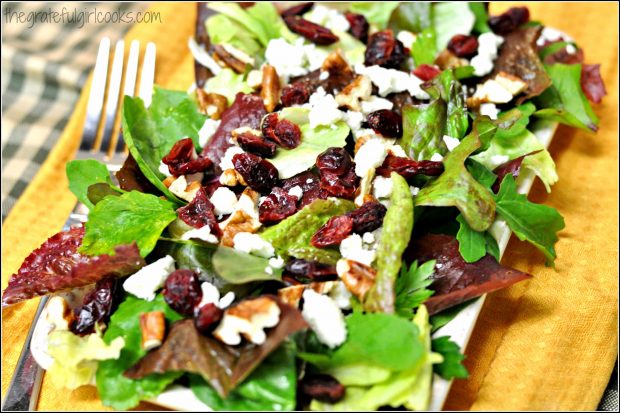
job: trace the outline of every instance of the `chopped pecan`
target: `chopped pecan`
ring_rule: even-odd
[[[284,303],[297,308],[305,290],[309,288],[320,294],[328,294],[335,286],[337,282],[331,281],[324,282],[313,282],[309,284],[303,284],[282,288],[278,290],[278,296]]]
[[[452,69],[457,67],[466,66],[470,63],[466,59],[460,58],[448,49],[444,49],[435,59],[434,64],[438,66],[441,70]]]
[[[272,112],[277,105],[280,99],[281,87],[279,77],[276,70],[273,66],[267,64],[263,66],[262,73],[262,85],[260,95],[267,111]]]
[[[360,102],[369,98],[372,93],[372,84],[370,78],[363,75],[358,76],[334,97],[339,106],[343,106],[355,111],[361,111],[361,106]]]
[[[235,209],[228,219],[220,223],[220,227],[223,233],[221,240],[221,245],[232,247],[234,244],[233,239],[236,234],[240,232],[244,232],[255,233],[261,225],[258,216],[257,206],[259,195],[258,193],[247,187],[240,197]]]
[[[265,343],[266,336],[264,329],[276,326],[279,321],[281,310],[275,300],[269,297],[262,296],[242,301],[238,304],[225,310],[223,317],[220,323],[213,333],[216,338],[229,345],[236,345],[240,344],[242,335],[246,340],[259,345]]]
[[[232,54],[225,48],[221,45],[214,45],[214,53],[213,58],[219,63],[231,68],[238,73],[244,73],[247,65],[247,63],[240,60]]]
[[[344,75],[348,76],[352,76],[353,72],[351,68],[348,63],[342,55],[339,49],[332,52],[327,56],[322,65],[321,70],[326,71],[331,75],[333,74],[341,76]]]
[[[361,300],[364,298],[367,293],[375,283],[376,271],[371,267],[353,260],[344,259],[340,259],[337,264],[337,271],[339,276],[349,291]]]
[[[204,89],[198,88],[196,91],[197,99],[200,112],[207,115],[213,119],[217,120],[221,118],[222,113],[226,110],[228,106],[228,102],[226,97],[222,95],[215,93],[207,93]]]
[[[231,168],[223,171],[221,175],[219,180],[220,184],[226,186],[233,187],[237,185],[242,185],[246,186],[247,184],[243,178],[236,170]]]
[[[165,322],[164,313],[161,311],[154,311],[140,314],[140,325],[142,336],[142,348],[147,351],[160,346],[163,341],[165,333]]]

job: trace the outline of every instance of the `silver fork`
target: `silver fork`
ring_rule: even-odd
[[[127,64],[123,76],[124,56],[124,40],[116,42],[109,80],[108,75],[110,55],[110,39],[105,37],[100,42],[94,71],[80,147],[74,158],[79,159],[95,159],[105,163],[111,173],[119,169],[124,159],[126,150],[121,131],[115,141],[114,137],[115,123],[120,111],[119,103],[124,95],[134,96],[140,50],[140,43],[135,39],[131,44]],[[48,300],[48,296],[43,296],[40,301],[17,364],[5,398],[2,403],[2,411],[20,411],[35,410],[37,402],[43,374],[43,370],[37,365],[30,351],[33,333],[38,320]],[[156,50],[154,43],[147,43],[144,54],[138,94],[148,107],[151,100],[154,81]],[[63,228],[65,230],[86,220],[88,212],[86,206],[78,202]],[[101,143],[96,148],[98,133],[102,123],[103,129]],[[123,84],[123,94],[119,94]]]

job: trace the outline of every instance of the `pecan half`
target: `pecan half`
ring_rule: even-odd
[[[337,264],[337,271],[339,276],[349,291],[361,300],[364,298],[367,293],[375,283],[376,271],[371,267],[353,260],[344,259],[340,259]]]
[[[196,93],[197,99],[200,112],[207,115],[215,120],[219,120],[222,114],[228,107],[228,102],[226,97],[222,95],[215,93],[207,93],[203,88],[197,88]]]
[[[352,76],[353,73],[351,68],[341,53],[339,49],[330,53],[323,62],[320,70],[329,72],[331,76],[332,74],[341,76],[344,75],[348,76]]]
[[[275,68],[270,65],[264,65],[262,71],[262,85],[260,95],[266,108],[267,112],[272,112],[277,105],[280,99],[281,87],[279,77]]]
[[[142,336],[142,348],[147,351],[160,346],[163,341],[165,333],[165,322],[164,313],[161,311],[154,311],[140,314],[140,325]]]
[[[355,111],[361,111],[361,101],[368,99],[372,93],[372,84],[370,78],[363,75],[358,76],[335,96],[335,99],[339,106],[343,106]]]

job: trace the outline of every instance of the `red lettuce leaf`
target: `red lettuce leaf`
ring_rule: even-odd
[[[430,277],[434,280],[428,288],[436,292],[424,303],[431,315],[471,299],[509,286],[517,282],[530,278],[529,274],[500,265],[495,258],[488,254],[475,263],[466,263],[460,254],[456,238],[448,235],[428,234],[413,240],[406,254],[408,261],[418,260],[420,262],[425,262],[429,260],[436,260],[434,274]]]
[[[291,334],[308,326],[298,310],[282,302],[276,297],[271,296],[278,304],[281,311],[280,320],[277,326],[267,332],[267,337],[265,343],[259,346],[249,343],[238,346],[229,346],[214,338],[201,335],[195,327],[193,320],[188,319],[174,322],[167,337],[161,346],[148,354],[125,372],[123,376],[133,379],[138,379],[154,373],[164,373],[170,371],[183,371],[200,374],[218,393],[223,398],[247,377],[251,372]]]
[[[493,172],[497,177],[492,187],[493,192],[497,194],[499,191],[500,185],[506,175],[511,174],[516,179],[520,172],[521,165],[525,157],[531,155],[541,152],[543,150],[537,150],[524,155],[504,163],[495,168]]]
[[[232,105],[222,113],[220,125],[202,151],[202,155],[210,159],[213,163],[216,174],[221,173],[219,164],[226,151],[232,144],[230,140],[232,136],[231,132],[239,127],[246,126],[255,129],[260,129],[260,124],[263,117],[266,113],[262,99],[258,96],[240,93],[238,93]]]
[[[84,233],[84,227],[78,227],[54,235],[27,257],[17,273],[12,275],[2,297],[2,305],[6,306],[35,297],[59,291],[88,285],[109,277],[120,277],[133,273],[146,264],[140,255],[136,244],[120,246],[115,248],[115,255],[86,256],[76,252],[81,244]]]
[[[607,94],[604,83],[600,74],[600,64],[584,64],[582,67],[581,80],[580,78],[581,87],[588,100],[594,103],[600,103],[603,97]]]
[[[134,190],[145,193],[155,194],[159,195],[161,192],[144,176],[137,163],[130,153],[120,169],[114,174],[118,180],[120,188],[126,191],[130,191]]]

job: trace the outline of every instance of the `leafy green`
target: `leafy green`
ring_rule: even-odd
[[[473,178],[486,188],[491,188],[497,178],[496,174],[491,171],[486,167],[480,163],[476,161],[471,158],[468,158],[465,163],[468,171],[469,171]]]
[[[499,247],[495,238],[487,231],[484,235],[485,236],[486,244],[486,251],[491,255],[499,262],[500,260],[500,254]]]
[[[461,139],[465,134],[469,125],[465,101],[461,85],[456,79],[453,71],[449,70],[443,70],[440,75],[433,79],[431,88],[426,90],[433,98],[441,98],[447,105],[447,122],[445,130],[446,134],[457,139]]]
[[[432,25],[432,5],[428,2],[401,2],[393,12],[389,21],[389,27],[396,33],[402,30],[407,30],[418,34]],[[405,45],[406,47],[410,47],[410,45]],[[433,45],[433,49],[435,49],[435,45]]]
[[[261,25],[264,32],[269,40],[283,37],[287,40],[292,40],[297,37],[286,26],[274,4],[270,2],[257,2],[252,6],[245,9],[245,12]]]
[[[351,2],[349,8],[349,10],[354,13],[362,14],[369,23],[376,25],[378,29],[382,29],[386,28],[388,22],[394,10],[399,6],[399,2]]]
[[[557,232],[564,228],[564,220],[557,210],[551,207],[530,202],[526,196],[518,193],[514,179],[511,174],[507,174],[502,181],[499,192],[495,197],[498,215],[506,221],[508,225],[520,240],[526,240],[538,248],[547,257],[547,264],[552,265],[556,256],[554,245],[558,241]]]
[[[466,222],[462,215],[460,215],[456,218],[460,225],[459,230],[456,236],[459,244],[459,251],[461,255],[466,262],[471,263],[478,261],[481,258],[486,255],[486,243],[485,234],[482,232],[474,231]]]
[[[431,276],[434,270],[435,260],[429,260],[419,267],[416,260],[412,263],[408,270],[404,263],[401,269],[400,275],[395,284],[396,298],[395,306],[397,314],[403,317],[409,318],[413,315],[413,310],[417,308],[429,297],[433,294],[433,291],[427,288],[432,282]]]
[[[417,67],[423,64],[433,64],[434,61],[437,54],[436,43],[436,36],[433,27],[428,27],[418,34],[414,43],[411,47],[411,54]]]
[[[176,217],[176,213],[171,202],[161,199],[154,195],[146,194],[136,191],[132,191],[117,197],[107,197],[100,201],[89,214],[89,218],[85,225],[85,234],[79,251],[89,255],[114,254],[115,246],[126,245],[136,242],[143,257],[149,254],[155,246],[159,237],[163,231]]]
[[[156,86],[150,107],[146,109],[141,98],[124,96],[122,121],[124,137],[132,156],[136,161],[145,177],[167,197],[177,203],[182,203],[179,199],[169,191],[162,181],[165,177],[159,170],[161,160],[178,140],[188,137],[192,138],[194,145],[198,146],[198,132],[203,125],[206,117],[199,112],[196,102],[185,92],[165,90]]]
[[[262,55],[263,47],[254,34],[241,24],[227,16],[223,14],[217,14],[208,18],[205,24],[209,38],[213,44],[228,44],[235,48],[243,51],[250,56],[257,56]]]
[[[112,359],[117,359],[120,355],[121,350],[125,344],[123,338],[118,337],[108,344],[103,341],[99,332],[94,333],[83,336],[78,336],[67,330],[54,330],[48,336],[48,352],[54,361],[48,370],[55,386],[62,388],[74,389],[80,386],[92,383],[97,369],[99,360]]]
[[[383,367],[371,366],[364,364],[361,360],[359,364],[350,364],[339,366],[330,367],[322,371],[324,373],[332,376],[338,380],[343,386],[366,386],[376,384],[387,380],[391,374],[391,370]]]
[[[95,205],[107,196],[119,196],[126,191],[124,191],[110,184],[106,183],[96,183],[89,186],[87,190],[87,197],[90,202]]]
[[[580,82],[582,68],[581,64],[573,64],[569,65],[557,63],[552,65],[545,65],[545,69],[552,81],[552,86],[548,88],[539,96],[535,100],[536,106],[540,108],[535,114],[535,116],[552,120],[589,131],[596,132],[598,128],[599,120],[582,90]]]
[[[69,188],[76,197],[92,211],[94,204],[88,198],[88,189],[92,184],[101,183],[112,184],[109,172],[106,165],[96,160],[88,159],[90,160],[77,160],[69,161],[66,166],[66,174],[69,181]]]
[[[229,247],[219,246],[213,255],[212,261],[214,269],[219,276],[226,281],[233,284],[240,284],[262,280],[279,280],[281,277],[282,269],[269,267],[269,260],[265,258],[252,255]],[[271,273],[267,272],[266,268],[270,269]]]
[[[530,120],[530,116],[537,110],[534,104],[529,101],[506,112],[502,112],[499,116],[497,121],[498,129],[495,136],[498,140],[507,140],[521,135],[526,129]]]
[[[452,320],[464,309],[469,305],[470,305],[473,300],[469,300],[446,309],[430,317],[430,322],[432,326],[432,331],[433,333],[437,330],[445,325]]]
[[[577,45],[573,42],[561,41],[557,41],[546,46],[539,50],[538,54],[541,61],[544,61],[545,58],[565,48],[570,45],[570,46],[577,47]]]
[[[296,402],[296,381],[295,352],[291,345],[284,344],[270,355],[238,386],[224,399],[199,375],[190,375],[190,387],[195,396],[215,411],[277,411],[294,410]]]
[[[475,17],[475,21],[474,25],[473,30],[478,33],[483,33],[491,31],[487,23],[489,17],[487,12],[482,2],[468,2],[468,5]]]
[[[377,249],[376,260],[376,266],[377,272],[374,283],[364,300],[364,308],[369,311],[378,311],[393,313],[395,309],[395,282],[402,264],[402,255],[409,243],[414,223],[414,204],[407,181],[399,174],[392,172],[391,179],[393,187],[389,206],[383,220],[382,233]]]
[[[264,26],[259,19],[253,18],[253,16],[235,3],[221,2],[212,2],[207,7],[228,17],[238,23],[255,36],[262,45],[267,45],[269,38]]]
[[[464,163],[467,157],[481,146],[481,137],[491,135],[495,132],[496,126],[487,120],[479,119],[474,125],[472,132],[451,152],[444,159],[445,170],[439,177],[422,188],[416,197],[416,205],[437,206],[456,206],[472,229],[478,231],[484,231],[491,225],[495,217],[495,202],[489,190],[475,180],[465,167]]]
[[[277,224],[268,228],[260,234],[262,238],[271,243],[278,254],[284,258],[294,257],[329,264],[335,264],[340,257],[340,253],[334,249],[319,249],[311,245],[310,241],[315,232],[327,222],[331,217],[344,214],[354,209],[354,204],[350,201],[334,198],[330,198],[326,200],[318,199],[306,206],[301,210]]]
[[[96,383],[99,395],[104,405],[120,410],[125,410],[136,406],[140,401],[155,397],[183,373],[177,372],[151,375],[139,380],[129,379],[122,375],[125,370],[134,364],[147,353],[141,346],[140,314],[155,311],[163,311],[168,323],[182,318],[166,304],[162,296],[158,295],[153,301],[146,301],[130,296],[126,298],[112,315],[107,329],[104,335],[104,341],[109,344],[118,337],[122,337],[125,342],[125,346],[122,350],[118,359],[101,361],[97,370]]]
[[[252,92],[253,90],[245,81],[245,74],[238,74],[231,69],[227,68],[224,68],[215,76],[208,79],[205,86],[206,91],[210,93],[216,93],[225,96],[230,104],[234,101],[237,93],[241,92],[246,94]]]
[[[302,139],[300,145],[293,149],[278,148],[274,157],[269,161],[279,170],[279,178],[284,179],[289,178],[312,167],[316,161],[316,157],[330,147],[341,147],[345,145],[347,137],[349,133],[349,128],[346,123],[339,121],[329,126],[319,126],[312,128],[309,123],[308,116],[309,110],[302,108],[286,108],[280,112],[281,118],[286,119],[298,125],[302,134]]]
[[[461,363],[465,356],[461,353],[458,345],[450,340],[449,336],[445,336],[432,339],[432,350],[442,355],[443,357],[443,362],[439,364],[434,365],[435,372],[445,379],[448,380],[454,378],[467,378],[469,375],[467,370]]]
[[[449,41],[454,35],[458,34],[469,35],[474,26],[476,17],[469,7],[467,2],[444,2],[442,3],[437,3],[433,5],[433,24],[437,37],[436,41],[437,50],[441,50],[445,49]]]

